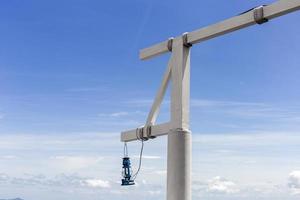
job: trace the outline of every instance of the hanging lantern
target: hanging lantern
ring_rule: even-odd
[[[122,186],[135,185],[134,180],[131,179],[132,174],[131,165],[130,158],[128,157],[124,157],[123,160],[123,171],[122,173],[123,177],[121,186],[122,184]]]

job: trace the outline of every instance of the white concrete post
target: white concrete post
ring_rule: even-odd
[[[191,200],[191,133],[188,131],[174,130],[168,134],[168,151],[167,174],[167,200]]]
[[[167,200],[191,200],[191,133],[189,130],[189,110],[190,88],[190,48],[183,45],[183,38],[176,38],[173,43],[172,52],[172,69],[171,76],[172,80],[171,105],[171,123],[172,129],[168,135],[168,150],[167,173]]]

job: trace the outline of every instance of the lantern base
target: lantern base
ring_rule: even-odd
[[[121,186],[126,186],[135,185],[135,184],[134,180],[132,180],[122,179],[122,183]]]

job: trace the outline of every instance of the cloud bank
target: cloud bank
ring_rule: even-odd
[[[292,194],[295,195],[300,195],[300,171],[294,171],[289,174],[288,182],[288,186],[290,189]]]

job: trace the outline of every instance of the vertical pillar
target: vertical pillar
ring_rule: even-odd
[[[172,69],[171,76],[172,80],[171,103],[171,117],[172,129],[168,135],[168,150],[167,173],[167,200],[191,200],[191,133],[189,130],[189,110],[190,88],[190,47],[184,45],[183,38],[177,38],[173,40],[172,55]]]

